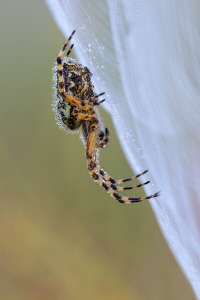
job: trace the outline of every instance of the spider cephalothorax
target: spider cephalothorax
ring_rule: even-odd
[[[100,117],[97,110],[97,106],[102,103],[105,99],[98,101],[99,97],[105,93],[97,94],[95,92],[91,80],[92,74],[87,67],[77,63],[74,59],[68,58],[73,46],[70,47],[65,57],[63,57],[66,48],[75,32],[73,31],[58,55],[56,61],[56,65],[54,69],[55,93],[54,109],[59,125],[63,128],[69,130],[74,131],[80,128],[85,148],[85,155],[89,172],[96,182],[106,190],[110,195],[112,197],[121,203],[129,203],[138,202],[152,198],[157,197],[159,193],[154,194],[146,197],[133,197],[121,196],[117,191],[130,190],[146,185],[150,182],[148,181],[142,184],[129,187],[123,187],[116,185],[136,179],[147,172],[147,170],[135,176],[124,179],[115,179],[108,175],[100,166],[98,160],[98,155],[99,149],[107,145],[109,138],[109,132],[107,128],[103,129]]]

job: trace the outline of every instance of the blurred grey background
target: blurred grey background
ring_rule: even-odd
[[[65,40],[56,26],[43,1],[34,1],[26,0],[12,1],[0,0],[0,32],[1,96],[0,123],[1,135],[0,148],[1,154],[0,177],[0,297],[5,300],[42,299],[67,299],[124,300],[149,299],[158,300],[179,299],[186,300],[194,298],[192,290],[177,265],[162,236],[148,202],[131,205],[121,205],[115,201],[91,179],[88,173],[84,156],[84,149],[78,135],[67,134],[56,125],[51,107],[52,99],[52,69],[55,58]],[[111,134],[111,142],[101,153],[101,166],[114,177],[119,178],[131,176],[132,173],[122,153],[109,117],[101,108],[101,115]],[[144,192],[139,189],[134,195],[140,195]]]

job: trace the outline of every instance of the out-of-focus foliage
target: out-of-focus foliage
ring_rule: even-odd
[[[158,228],[148,202],[136,205],[123,206],[118,204],[93,182],[86,169],[83,147],[77,135],[67,135],[56,126],[51,108],[51,70],[55,57],[65,39],[56,27],[44,4],[40,1],[0,1],[1,29],[0,35],[1,43],[0,57],[1,63],[1,108],[0,112],[1,134],[0,153],[1,157],[0,204],[0,295],[3,300],[48,299],[68,299],[73,300],[86,299],[133,300],[150,299],[159,300],[178,299],[187,300],[193,298],[192,291],[168,249]],[[106,125],[110,128],[112,140],[110,146],[103,150],[101,157],[102,164],[113,176],[122,177],[131,172],[121,152],[108,116],[101,110]]]

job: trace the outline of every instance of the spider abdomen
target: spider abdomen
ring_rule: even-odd
[[[63,66],[63,73],[64,85],[66,93],[67,93],[73,97],[74,97],[80,101],[84,101],[90,99],[90,98],[95,96],[94,87],[92,84],[91,80],[92,74],[87,67],[85,67],[82,65],[77,63],[74,59],[69,58],[64,61]]]

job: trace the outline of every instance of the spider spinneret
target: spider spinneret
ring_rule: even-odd
[[[56,61],[56,65],[54,69],[54,77],[55,87],[54,85],[55,94],[54,109],[58,123],[61,127],[67,130],[74,131],[81,129],[82,140],[85,146],[85,156],[89,173],[97,183],[105,189],[109,195],[119,202],[124,204],[138,202],[148,199],[157,197],[159,194],[158,192],[152,195],[145,197],[133,197],[121,196],[117,191],[130,190],[144,186],[151,181],[129,187],[122,187],[117,185],[126,182],[131,181],[141,176],[147,172],[147,170],[135,176],[124,179],[115,179],[108,175],[99,165],[98,158],[99,149],[103,148],[109,141],[109,132],[107,128],[103,129],[100,117],[97,110],[97,106],[102,103],[105,99],[99,101],[100,96],[104,95],[104,93],[96,94],[91,81],[92,74],[87,67],[77,63],[74,59],[70,58],[69,55],[73,47],[73,43],[64,57],[64,53],[69,43],[75,32],[74,30],[62,48],[57,57]]]

